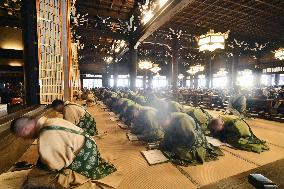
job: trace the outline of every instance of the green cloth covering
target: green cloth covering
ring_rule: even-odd
[[[145,97],[140,95],[136,95],[135,98],[135,100],[134,101],[139,104],[142,105],[146,105],[146,98]]]
[[[40,133],[52,130],[59,130],[68,132],[76,134],[83,135],[85,138],[85,142],[83,146],[73,161],[67,168],[72,170],[91,179],[96,180],[100,179],[116,171],[116,169],[113,164],[109,164],[102,159],[101,158],[95,142],[91,137],[91,136],[84,132],[84,133],[79,132],[74,130],[63,127],[55,126],[48,126],[48,127],[41,128]]]
[[[202,129],[203,131],[206,135],[210,133],[209,128],[208,130],[208,125],[213,118],[208,112],[199,107],[197,107],[185,106],[184,110],[184,114],[185,113],[192,117],[199,125]]]
[[[179,104],[180,103],[173,101],[172,101],[168,102],[169,113],[170,112],[183,112],[183,105]]]
[[[236,116],[230,115],[222,115],[221,117],[224,122],[224,129],[220,134],[220,139],[225,141],[229,144],[236,148],[248,151],[250,151],[258,153],[269,150],[269,148],[266,144],[266,142],[257,138],[253,133],[251,129],[247,123],[243,120]]]
[[[186,166],[190,165],[201,164],[205,162],[218,159],[218,156],[223,155],[219,148],[215,147],[208,143],[205,136],[202,131],[198,124],[193,120],[195,119],[184,113],[176,112],[171,114],[171,120],[170,125],[168,129],[166,129],[164,138],[160,146],[165,155],[167,155],[171,160],[173,162],[180,165]]]
[[[229,107],[236,110],[240,113],[244,113],[246,109],[246,100],[245,96],[241,95],[236,95],[238,96],[231,97],[230,102],[231,103],[229,103],[231,107]]]
[[[158,141],[162,139],[164,135],[163,129],[160,126],[157,119],[156,118],[157,110],[153,109],[155,108],[149,107],[144,106],[140,108],[139,112],[139,116],[133,120],[132,129],[132,133],[139,135],[140,139],[145,141],[148,142],[153,142]]]
[[[77,126],[81,128],[91,135],[93,136],[94,135],[98,134],[96,127],[96,122],[94,118],[86,111],[85,115],[82,117],[77,125]]]
[[[87,110],[82,106],[78,104],[72,103],[67,103],[69,104],[65,105],[66,106],[72,105],[77,106],[85,110],[85,112],[84,116],[80,118],[79,122],[76,126],[80,127],[81,128],[88,133],[93,136],[94,135],[98,134],[98,132],[96,128],[96,122],[95,120]]]

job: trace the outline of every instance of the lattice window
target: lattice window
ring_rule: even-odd
[[[63,99],[63,80],[64,82],[63,73],[63,60],[62,37],[62,32],[61,23],[62,25],[61,16],[61,0],[37,0],[38,37],[39,69],[40,96],[40,104],[50,104],[54,99]]]
[[[76,43],[72,43],[71,46],[72,61],[71,78],[71,90],[72,92],[71,97],[72,97],[74,92],[80,90],[80,76],[78,64],[78,44]]]

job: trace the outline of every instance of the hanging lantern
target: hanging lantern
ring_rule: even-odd
[[[275,58],[280,60],[284,60],[284,48],[281,48],[279,49],[274,52],[275,54]]]
[[[216,76],[221,77],[226,76],[228,72],[227,72],[225,68],[220,68],[218,72],[217,71]]]
[[[195,75],[196,73],[204,71],[204,66],[203,66],[199,64],[198,65],[192,66],[191,66],[189,70],[186,71],[191,75]]]
[[[179,74],[178,77],[179,80],[183,80],[184,76],[183,74]]]
[[[106,57],[105,56],[104,61],[109,64],[113,61],[113,57],[109,56],[110,57]]]
[[[152,68],[153,64],[152,62],[148,61],[141,61],[138,63],[138,67],[141,69],[143,69],[147,70],[151,68]]]
[[[217,49],[225,49],[225,41],[228,37],[228,35],[230,31],[228,31],[225,33],[217,32],[219,33],[214,33],[214,30],[209,30],[208,34],[202,35],[197,39],[198,41],[199,51],[208,51],[212,52],[216,50]]]
[[[153,66],[154,67],[150,68],[150,72],[151,71],[156,74],[161,70],[161,69],[158,64],[153,64]]]

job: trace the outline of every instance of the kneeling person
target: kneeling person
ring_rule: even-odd
[[[218,156],[223,155],[219,148],[213,146],[209,144],[202,130],[199,125],[195,122],[193,118],[188,115],[184,113],[179,112],[175,112],[167,115],[159,115],[159,121],[165,130],[164,138],[160,146],[161,150],[175,163],[186,166],[192,164],[199,164],[208,161],[212,160],[216,160]]]
[[[32,119],[28,117],[23,117],[14,120],[11,124],[10,129],[13,134],[22,138],[38,138],[39,152],[40,162],[44,167],[43,171],[48,170],[58,176],[56,183],[65,188],[71,188],[69,187],[83,184],[90,179],[97,180],[102,178],[116,171],[116,168],[111,164],[109,164],[102,159],[98,150],[95,142],[92,137],[85,132],[80,128],[69,122],[60,118],[52,118],[48,119],[44,117],[38,120]]]
[[[260,153],[264,151],[269,150],[269,148],[266,144],[266,142],[259,139],[254,135],[251,129],[247,123],[243,120],[236,116],[230,115],[222,115],[218,118],[212,120],[209,125],[209,130],[210,128],[211,133],[214,137],[218,138],[223,141],[226,142],[236,148],[243,150],[255,152]]]
[[[156,116],[157,114],[157,110],[151,107],[143,106],[136,106],[138,107],[132,109],[133,121],[132,128],[131,128],[133,133],[140,136],[139,137],[140,139],[145,141],[148,142],[153,142],[158,141],[162,139],[164,135],[164,131],[163,130],[160,126]]]
[[[63,118],[68,121],[69,121],[75,125],[83,129],[91,135],[94,136],[92,135],[98,134],[97,131],[96,126],[96,122],[94,118],[91,115],[84,107],[80,105],[75,103],[65,102],[65,103],[61,100],[54,100],[52,103],[52,108],[53,108],[57,111],[63,113]]]

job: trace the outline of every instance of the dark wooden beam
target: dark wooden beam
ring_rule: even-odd
[[[0,58],[15,59],[23,59],[23,52],[22,50],[6,49],[0,49]]]
[[[39,94],[40,92],[39,81],[39,77],[38,46],[37,26],[36,7],[36,1],[22,0],[22,11],[23,27],[23,31],[22,36],[23,34],[24,50],[24,58],[25,90],[25,95],[26,99],[25,100],[27,105],[36,105],[40,103],[40,98]]]
[[[12,17],[5,17],[1,16],[0,19],[0,26],[7,27],[5,26],[12,27],[22,28],[22,21],[20,19]]]
[[[149,22],[137,31],[136,38],[137,41],[142,42],[158,29],[170,20],[178,13],[194,1],[195,0],[169,0],[155,15]]]

